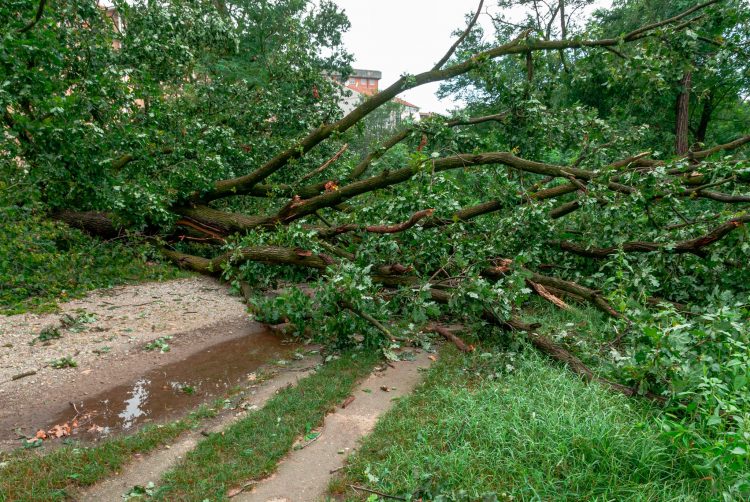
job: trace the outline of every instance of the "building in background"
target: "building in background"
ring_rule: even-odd
[[[345,84],[345,86],[362,94],[369,95],[376,94],[379,90],[379,81],[382,77],[382,72],[373,70],[354,69]]]
[[[345,115],[350,112],[360,104],[366,98],[379,92],[379,82],[382,77],[382,72],[374,70],[358,69],[354,69],[352,73],[344,83],[340,78],[333,77],[338,82],[352,92],[345,92],[338,104]],[[390,107],[389,117],[388,121],[396,125],[408,119],[416,121],[420,120],[419,107],[402,99],[397,97],[390,102],[395,103],[397,107]]]

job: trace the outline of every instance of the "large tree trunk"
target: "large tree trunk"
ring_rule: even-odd
[[[687,153],[689,148],[689,106],[692,78],[692,71],[686,71],[680,83],[681,87],[681,91],[677,99],[676,105],[675,150],[678,155],[683,155]]]
[[[125,233],[123,229],[115,224],[112,216],[106,213],[93,211],[82,211],[60,210],[50,216],[54,219],[62,221],[72,227],[80,229],[93,235],[108,239],[119,237]]]

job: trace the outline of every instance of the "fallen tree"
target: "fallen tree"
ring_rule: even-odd
[[[11,85],[12,98],[4,105],[5,159],[14,180],[32,187],[33,198],[54,217],[107,239],[140,233],[179,267],[259,286],[292,280],[321,281],[320,315],[328,313],[339,331],[368,331],[368,343],[379,347],[392,339],[391,320],[404,318],[409,310],[420,321],[456,314],[462,304],[467,316],[519,332],[532,344],[588,380],[595,380],[627,395],[653,393],[596,376],[579,357],[522,321],[522,307],[531,291],[560,308],[571,308],[560,296],[590,304],[618,323],[632,324],[624,296],[646,303],[657,294],[668,297],[677,287],[625,294],[623,272],[638,253],[666,262],[655,283],[689,275],[691,267],[714,271],[736,261],[746,223],[748,169],[741,153],[750,140],[747,130],[733,131],[734,137],[712,147],[698,143],[673,155],[644,153],[638,131],[614,132],[615,127],[571,104],[556,110],[536,61],[555,61],[561,72],[590,71],[586,59],[608,57],[613,72],[625,68],[634,79],[647,67],[630,64],[656,48],[666,50],[721,16],[720,0],[711,0],[657,21],[606,37],[595,29],[556,39],[528,27],[492,46],[470,46],[481,5],[452,48],[428,71],[403,77],[340,117],[336,104],[342,90],[328,76],[335,73],[318,51],[306,52],[314,34],[328,33],[340,14],[332,5],[288,15],[286,2],[275,2],[274,33],[283,33],[284,22],[295,24],[308,37],[292,41],[271,37],[271,48],[252,46],[263,23],[248,6],[238,4],[211,18],[211,5],[182,13],[196,24],[180,28],[191,44],[189,54],[173,47],[167,30],[158,33],[169,64],[148,58],[159,50],[141,48],[142,19],[162,23],[164,6],[135,5],[126,34],[115,34],[91,4],[86,19],[59,6],[41,6],[31,22],[18,27],[18,78]],[[458,115],[402,124],[373,146],[358,143],[357,131],[401,93],[432,82],[457,82],[490,72],[512,75],[517,61],[525,80],[509,106]],[[41,27],[66,31],[76,41],[57,58],[39,59],[22,51],[25,43],[41,43]],[[102,79],[110,95],[86,88],[78,60],[85,41],[96,55],[88,69]],[[286,82],[273,72],[276,63],[291,52],[299,58],[299,78]],[[24,86],[45,74],[52,94],[29,97]],[[512,138],[515,129],[532,136],[547,127],[561,138]],[[671,53],[649,62],[671,68],[682,63],[677,55]],[[111,49],[114,35],[123,37],[122,54]],[[399,294],[411,299],[395,306],[388,298]],[[447,311],[434,313],[429,301],[447,305]],[[583,123],[581,134],[564,140],[563,136]],[[112,151],[106,151],[91,138],[104,137]],[[130,78],[105,77],[114,67]],[[680,114],[680,145],[684,145],[684,116]],[[680,107],[690,106],[690,96],[680,95]],[[461,346],[436,324],[434,330]],[[190,59],[205,49],[207,60]],[[694,281],[710,280],[711,271]],[[81,152],[95,152],[85,161]]]

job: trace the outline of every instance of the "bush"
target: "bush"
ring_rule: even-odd
[[[91,290],[139,280],[162,280],[183,274],[171,266],[149,261],[143,246],[115,241],[103,241],[95,239],[60,222],[48,220],[21,208],[13,207],[1,207],[0,213],[0,313],[9,315],[28,311],[46,311],[54,309],[57,301],[66,301],[79,296]]]

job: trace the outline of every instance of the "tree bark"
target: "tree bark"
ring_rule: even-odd
[[[692,71],[686,71],[683,76],[680,82],[681,90],[676,102],[675,150],[678,155],[683,155],[687,153],[689,149],[689,106],[692,81]]]
[[[713,93],[709,92],[705,98],[699,124],[695,134],[695,142],[701,144],[705,142],[705,138],[707,133],[707,129],[713,112]]]
[[[113,217],[105,212],[61,210],[51,214],[52,218],[63,222],[70,226],[84,231],[92,235],[107,239],[117,238],[125,234],[124,229],[114,223]]]

